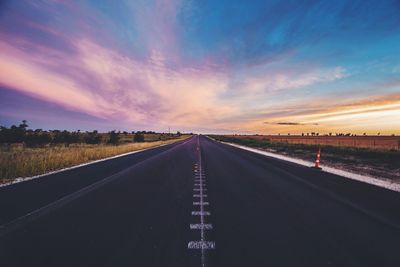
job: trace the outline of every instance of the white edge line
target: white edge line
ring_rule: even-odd
[[[164,144],[144,149],[138,150],[133,151],[105,158],[92,161],[73,166],[57,170],[42,174],[28,177],[21,177],[15,178],[11,181],[6,183],[0,184],[0,188],[27,181],[39,178],[58,173],[74,169],[88,165],[94,164],[100,162],[125,156],[145,151],[151,149],[158,148],[167,145],[172,144],[174,143],[170,143],[168,144]]]
[[[321,171],[337,175],[351,179],[370,184],[387,189],[398,192],[400,192],[400,184],[386,180],[379,179],[377,178],[359,174],[354,173],[343,170],[325,166],[321,165],[322,169]],[[253,152],[259,154],[279,159],[290,162],[309,167],[313,167],[314,163],[300,159],[293,158],[288,156],[281,155],[253,148],[248,147],[226,142],[219,141],[212,139],[213,140],[245,150]]]

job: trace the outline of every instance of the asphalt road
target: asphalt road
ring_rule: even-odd
[[[216,142],[202,136],[194,136],[189,140],[17,184],[0,189],[0,266],[230,266],[400,266],[400,194],[302,166],[267,157]]]

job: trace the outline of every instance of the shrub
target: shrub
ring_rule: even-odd
[[[136,132],[134,136],[134,142],[143,142],[145,141],[145,137],[144,134],[137,132]]]
[[[84,138],[85,142],[89,144],[99,144],[101,141],[101,136],[96,129],[92,132],[86,132],[86,134]]]
[[[117,145],[119,143],[120,137],[120,132],[116,132],[115,130],[108,132],[109,136],[109,138],[108,143],[110,144]]]

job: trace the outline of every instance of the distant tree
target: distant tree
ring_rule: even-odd
[[[181,132],[179,131],[177,131],[177,136],[181,136]]]
[[[47,131],[43,131],[40,133],[38,133],[38,140],[37,140],[40,146],[41,144],[41,146],[51,143],[52,139],[51,135]]]
[[[120,137],[120,132],[116,132],[115,130],[108,132],[109,136],[108,144],[109,143],[115,145],[117,145],[119,143]]]
[[[54,137],[53,139],[53,143],[60,144],[66,144],[67,146],[71,143],[73,142],[73,138],[71,133],[65,130],[64,131],[54,130],[53,133]]]
[[[82,133],[81,135],[80,130],[76,131],[75,133],[75,131],[70,134],[70,143],[81,143],[83,142],[82,137],[83,139]]]
[[[26,134],[28,125],[26,120],[23,120],[21,124],[18,125],[20,126],[13,125],[9,128],[2,126],[0,128],[0,142],[3,143],[21,143],[25,141]]]
[[[332,136],[332,132],[331,133],[330,131],[329,136]]]
[[[0,143],[8,143],[9,139],[10,132],[8,128],[3,126],[1,126],[0,129]]]
[[[136,132],[134,136],[134,142],[143,142],[145,141],[145,137],[143,133],[139,132]]]
[[[74,132],[55,130],[49,131],[45,131],[41,129],[31,130],[33,129],[27,129],[28,125],[26,120],[24,120],[17,126],[13,125],[9,128],[0,126],[0,143],[23,143],[29,146],[38,146],[45,145],[50,143],[57,144],[64,144],[68,145],[71,143],[79,143],[83,141],[84,135],[79,132],[81,131]],[[87,140],[92,140],[91,142],[101,141],[101,137],[99,134],[96,138],[97,130],[95,135],[90,135]],[[86,132],[85,136],[89,135]]]
[[[126,135],[129,133],[127,131],[123,131],[123,134]]]
[[[14,125],[10,128],[12,128],[12,134],[14,138],[14,140],[12,140],[16,143],[24,142],[25,140],[26,131],[28,126],[28,125],[26,120],[23,120],[21,124],[20,123],[18,127],[15,127]]]
[[[50,133],[41,129],[37,129],[34,131],[30,130],[29,132],[28,130],[25,139],[25,141],[26,145],[30,147],[43,146],[48,144],[52,142],[52,137]]]
[[[101,141],[101,136],[96,129],[92,132],[86,132],[84,139],[85,143],[92,144],[99,144]]]
[[[53,136],[53,143],[58,144],[64,144],[67,146],[68,146],[73,143],[82,143],[83,141],[83,134],[80,133],[80,130],[72,132],[66,131],[67,130],[61,131],[57,130],[53,130],[52,132]]]

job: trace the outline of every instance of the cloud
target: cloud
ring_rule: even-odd
[[[231,112],[234,108],[223,106],[219,106],[215,103],[217,94],[225,88],[220,84],[225,84],[223,75],[210,69],[206,66],[172,69],[166,66],[165,57],[162,52],[156,51],[146,60],[142,61],[123,55],[112,49],[104,47],[88,39],[73,39],[69,42],[74,44],[75,54],[54,53],[51,49],[45,50],[34,44],[28,43],[35,50],[41,50],[40,57],[27,51],[16,48],[4,42],[0,42],[0,50],[7,52],[0,55],[0,84],[70,109],[80,111],[101,118],[136,123],[142,123],[164,125],[175,124],[188,126],[212,121],[213,116],[222,116]]]
[[[336,80],[341,79],[347,76],[343,67],[338,66],[327,70],[322,71],[318,70],[313,70],[309,72],[304,73],[290,74],[286,74],[285,72],[270,74],[266,74],[267,78],[256,78],[254,79],[250,78],[248,84],[248,88],[252,91],[273,91],[289,89],[293,89],[300,88],[323,82],[328,82]]]
[[[362,76],[362,68],[356,70],[345,56],[360,49],[345,41],[359,32],[346,32],[352,29],[369,29],[371,23],[354,23],[346,17],[342,17],[342,12],[359,14],[356,10],[369,10],[363,5],[351,11],[346,5],[326,4],[294,4],[266,3],[262,6],[240,3],[236,5],[206,2],[156,0],[152,1],[125,1],[115,4],[99,1],[95,3],[49,2],[45,4],[12,2],[6,16],[0,17],[0,84],[63,108],[124,125],[172,126],[199,129],[234,129],[244,131],[261,130],[283,126],[298,128],[322,126],[354,116],[392,112],[396,117],[397,107],[395,103],[354,104],[354,99],[397,92],[398,80],[371,89],[369,79],[375,75]],[[396,24],[394,15],[392,20],[381,22],[387,27]],[[340,45],[330,41],[335,34],[339,36]],[[390,73],[395,73],[398,67],[389,65]],[[379,13],[372,21],[379,21],[383,14]],[[356,53],[350,61],[359,61]],[[343,29],[338,31],[338,21]]]
[[[297,64],[293,63],[290,67],[285,67],[272,65],[268,64],[255,66],[238,71],[229,73],[230,79],[227,85],[228,88],[224,97],[235,99],[240,102],[245,103],[253,102],[252,105],[261,99],[266,99],[275,94],[282,94],[287,91],[292,90],[298,90],[310,87],[319,84],[325,84],[345,78],[350,75],[343,67],[339,66],[328,68],[322,68],[318,66]]]
[[[4,53],[0,55],[0,84],[26,93],[46,100],[50,102],[57,103],[69,108],[75,109],[76,108],[85,112],[102,117],[105,115],[103,111],[106,103],[100,99],[96,99],[90,92],[84,91],[73,81],[58,74],[50,73],[43,68],[39,68],[30,60],[29,53],[22,52],[3,42],[0,42],[0,48]]]
[[[291,122],[264,122],[264,124],[282,125],[309,125],[320,125],[317,123],[307,123]]]
[[[327,98],[324,102],[329,104],[312,107],[302,109],[301,107],[287,107],[287,110],[278,110],[274,113],[273,109],[262,117],[241,122],[242,128],[258,132],[278,133],[283,129],[279,126],[286,126],[285,131],[297,133],[311,131],[321,131],[326,132],[333,131],[343,131],[347,129],[359,132],[374,132],[378,130],[390,134],[397,131],[393,127],[394,123],[400,120],[400,94],[394,94],[383,96],[378,96],[371,98],[363,98],[356,101],[349,101],[346,103],[341,103],[337,104],[331,101]],[[299,109],[297,113],[290,112],[295,109]],[[271,119],[265,122],[265,118]],[[267,129],[263,125],[268,125]]]
[[[400,73],[400,65],[397,65],[393,67],[392,72],[395,73]]]

